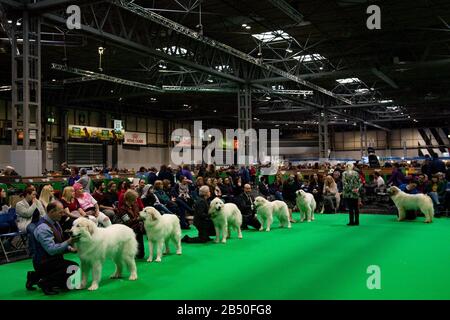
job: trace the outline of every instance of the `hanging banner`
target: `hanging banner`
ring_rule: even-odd
[[[115,141],[124,139],[124,130],[115,130],[111,128],[87,127],[85,126],[69,125],[68,132],[68,137],[71,139],[76,139],[92,141]]]
[[[145,133],[129,132],[125,132],[124,137],[124,144],[139,145],[147,145],[147,134]]]

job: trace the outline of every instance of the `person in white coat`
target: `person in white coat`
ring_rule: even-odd
[[[34,187],[26,187],[24,194],[24,198],[16,204],[17,224],[19,231],[25,232],[27,227],[31,222],[34,215],[38,215],[42,217],[46,214],[45,210],[41,202],[37,198],[37,193]]]

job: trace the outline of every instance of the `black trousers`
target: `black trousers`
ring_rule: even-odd
[[[349,210],[349,223],[352,224],[359,225],[359,203],[358,199],[350,198],[346,198],[346,202]]]
[[[143,233],[139,231],[134,230],[136,237],[136,239],[138,243],[138,252],[136,256],[136,257],[140,259],[144,258],[145,254],[144,244],[144,240]]]
[[[243,214],[242,219],[243,217],[242,228],[246,229],[250,226],[258,230],[261,228],[261,224],[257,218],[253,215],[244,215]]]
[[[190,237],[186,235],[182,240],[182,242],[191,243],[205,243],[211,241],[211,236],[215,236],[215,229],[213,224],[212,221],[206,221],[199,224],[194,223],[194,224],[198,231],[198,236],[193,238]]]
[[[42,281],[42,285],[48,288],[55,288],[53,287],[68,289],[67,284],[67,279],[74,273],[69,273],[68,270],[70,266],[78,266],[78,263],[68,260],[62,259],[60,260],[55,260],[40,264],[34,263],[35,272],[32,276],[36,283],[38,278]]]

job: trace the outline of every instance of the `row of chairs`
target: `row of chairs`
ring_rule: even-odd
[[[6,262],[10,263],[10,255],[16,253],[22,252],[28,255],[27,234],[26,232],[22,232],[18,230],[16,222],[17,216],[14,208],[10,208],[7,213],[0,213],[0,245],[3,255],[5,256]]]

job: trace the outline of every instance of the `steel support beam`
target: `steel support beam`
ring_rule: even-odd
[[[111,0],[111,2],[118,6],[153,22],[157,23],[197,41],[199,41],[249,63],[255,65],[298,83],[329,96],[346,103],[351,104],[351,101],[345,98],[341,97],[326,89],[302,79],[298,76],[285,71],[268,64],[263,63],[261,60],[220,42],[209,38],[172,20],[168,19],[149,10],[130,1],[120,0]]]
[[[251,93],[251,89],[247,86],[243,86],[245,87],[240,88],[238,94],[238,128],[242,129],[245,131],[252,128],[252,114]]]
[[[288,3],[286,1],[282,0],[269,0],[272,4],[283,12],[288,16],[294,21],[300,24],[304,22],[304,17],[294,8]]]
[[[18,135],[23,136],[20,145],[23,150],[41,150],[41,70],[40,17],[30,17],[27,11],[23,11],[21,30],[12,27],[12,149],[17,151],[19,144]],[[16,41],[20,38],[23,39],[21,45]]]

